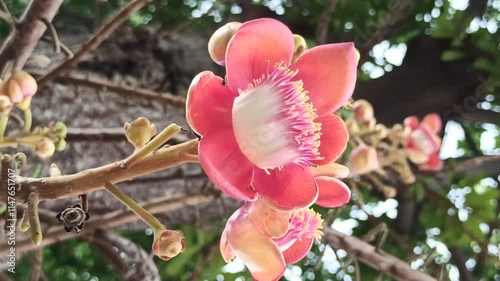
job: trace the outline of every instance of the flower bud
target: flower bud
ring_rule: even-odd
[[[371,121],[374,117],[374,111],[372,106],[368,101],[361,99],[362,100],[358,100],[353,103],[354,111],[355,118],[359,121],[363,123],[367,123]]]
[[[149,118],[141,117],[130,123],[127,122],[124,126],[126,136],[129,142],[135,146],[136,148],[140,148],[144,146],[148,142],[149,142],[153,135],[156,134],[156,126],[150,123]]]
[[[38,156],[43,159],[49,158],[50,157],[54,154],[55,150],[55,145],[53,141],[49,138],[45,137],[39,142],[35,145],[35,151]]]
[[[171,230],[164,228],[154,231],[153,253],[160,258],[164,260],[169,260],[172,258],[185,251],[184,235],[181,231]]]
[[[292,60],[292,63],[294,63],[308,48],[307,44],[304,38],[301,36],[297,34],[294,34],[294,52]]]
[[[355,134],[359,132],[360,130],[359,123],[358,125],[357,121],[351,118],[349,118],[349,119],[345,121],[345,124],[347,129],[350,134]]]
[[[8,115],[12,109],[13,108],[13,104],[12,104],[10,99],[8,96],[0,95],[0,115]]]
[[[17,103],[22,102],[25,98],[33,96],[36,92],[38,88],[37,89],[37,84],[35,79],[31,75],[24,71],[20,71],[12,74],[12,75],[7,82],[7,89],[12,102]]]
[[[67,144],[67,142],[63,139],[59,139],[59,140],[55,142],[55,150],[58,151],[62,151],[66,148]]]
[[[383,139],[387,137],[388,133],[387,128],[382,124],[376,124],[374,128],[376,138],[379,139]]]
[[[357,175],[366,174],[379,168],[380,166],[376,149],[372,146],[360,145],[354,149],[351,153],[348,166],[350,170],[352,175]]]
[[[49,168],[49,173],[50,177],[57,177],[62,175],[61,171],[57,165],[58,164],[52,163]]]
[[[67,134],[67,126],[63,123],[59,121],[57,122],[56,122],[54,126],[57,137],[60,137],[58,138],[62,139],[66,138]]]
[[[226,65],[225,64],[225,57],[228,44],[230,40],[242,24],[239,22],[230,22],[225,25],[221,27],[217,30],[214,33],[211,37],[208,43],[208,51],[211,58],[214,62],[222,66]]]
[[[382,189],[383,193],[386,198],[393,198],[397,195],[397,191],[394,187],[390,186],[383,186]]]

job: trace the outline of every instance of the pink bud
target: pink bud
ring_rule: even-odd
[[[361,99],[362,100],[358,100],[353,103],[354,111],[355,118],[359,121],[363,123],[366,123],[371,121],[374,117],[374,111],[372,106],[368,101]]]
[[[12,75],[7,82],[7,87],[8,93],[13,103],[18,103],[22,102],[25,98],[33,96],[36,92],[38,88],[37,89],[37,84],[35,79],[31,75],[24,71],[20,71],[12,74]]]
[[[360,145],[353,150],[350,157],[349,161],[349,165],[348,165],[352,175],[357,175],[366,174],[379,168],[380,166],[376,149],[372,146]]]

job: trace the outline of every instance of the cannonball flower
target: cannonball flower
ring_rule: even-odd
[[[438,114],[430,114],[425,116],[421,123],[416,116],[407,117],[404,121],[405,130],[409,131],[403,142],[408,158],[414,163],[419,165],[418,168],[423,171],[434,171],[442,169],[443,165],[443,162],[438,155],[442,140],[439,135],[438,135],[441,129],[441,120]]]
[[[357,61],[356,52],[352,43],[322,45],[305,51],[294,63],[290,65],[294,52],[294,38],[292,32],[283,24],[273,19],[264,18],[243,23],[229,41],[225,56],[226,80],[208,71],[203,72],[195,77],[188,92],[186,116],[189,124],[201,137],[199,148],[200,163],[211,180],[225,193],[239,200],[248,201],[254,200],[259,193],[280,209],[292,209],[310,206],[320,195],[316,182],[308,167],[331,163],[343,152],[347,144],[348,135],[344,122],[333,113],[349,99],[355,86]],[[339,202],[329,202],[335,206]]]
[[[247,267],[255,280],[266,281],[278,280],[284,273],[287,264],[292,264],[302,259],[310,250],[314,241],[320,241],[322,234],[322,220],[319,215],[310,209],[304,209],[296,211],[277,211],[259,200],[248,203],[234,213],[228,221],[221,238],[220,247],[221,253],[225,261],[229,262],[236,257],[240,258]]]

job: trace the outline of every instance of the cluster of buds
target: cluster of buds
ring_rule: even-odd
[[[61,151],[65,149],[66,145],[65,139],[67,134],[67,129],[66,125],[61,122],[56,122],[55,124],[49,127],[39,127],[35,128],[32,132],[25,136],[21,136],[17,138],[17,141],[26,144],[33,146],[36,153],[40,158],[45,159],[50,157],[57,151]]]
[[[0,114],[7,115],[12,109],[15,104],[18,107],[22,110],[25,110],[30,107],[31,99],[33,95],[37,92],[38,87],[35,79],[28,73],[23,71],[15,72],[8,78],[4,81],[0,80]]]
[[[412,169],[414,163],[419,171],[438,170],[442,168],[443,163],[438,154],[441,144],[441,140],[438,134],[441,128],[441,120],[437,114],[428,114],[420,123],[417,117],[413,116],[406,118],[403,124],[395,124],[392,128],[387,128],[382,124],[377,124],[372,106],[367,100],[357,100],[352,105],[354,114],[345,121],[351,138],[350,142],[352,150],[347,163],[352,175],[364,177],[374,185],[388,197],[395,196],[395,189],[386,184],[386,170],[395,172],[403,183],[410,184],[416,180]]]

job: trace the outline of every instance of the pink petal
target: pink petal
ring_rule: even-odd
[[[283,256],[281,252],[271,238],[262,233],[248,218],[245,212],[238,213],[238,210],[230,219],[226,226],[226,235],[228,243],[236,256],[240,258],[249,270],[254,279],[259,280],[278,280],[283,274],[286,268]]]
[[[201,140],[199,147],[199,154],[200,162],[207,175],[214,184],[224,192],[230,196],[236,199],[245,201],[254,199],[256,195],[255,191],[249,187],[253,177],[253,171],[254,167],[242,153],[237,144],[232,129],[224,129],[222,128],[208,132]]]
[[[425,116],[421,123],[422,126],[424,126],[429,129],[429,131],[436,134],[440,132],[442,125],[441,119],[439,115],[435,113],[433,113]]]
[[[322,165],[330,163],[336,160],[344,151],[346,147],[348,142],[349,136],[346,126],[342,119],[336,115],[332,114],[329,114],[315,119],[314,121],[322,124],[321,129],[320,143],[319,150],[320,156],[324,158],[315,162],[318,165]]]
[[[414,147],[415,148],[427,154],[431,154],[435,152],[439,149],[439,140],[430,133],[426,127],[420,127],[415,130],[411,132],[410,137],[411,139],[410,148]]]
[[[337,163],[332,162],[327,164],[316,167],[310,167],[310,169],[314,177],[321,176],[327,176],[341,178],[345,178],[349,176],[350,172],[348,167]]]
[[[288,210],[310,206],[316,198],[318,193],[317,187],[313,177],[309,169],[301,166],[292,164],[293,165],[284,166],[281,170],[277,169],[273,169],[267,174],[265,170],[259,169],[255,169],[255,173],[253,185],[256,191],[275,205],[274,207],[284,210]]]
[[[247,89],[250,83],[266,74],[268,70],[271,71],[274,67],[275,63],[283,62],[288,65],[293,55],[294,47],[293,34],[284,24],[276,20],[268,18],[262,18],[244,23],[238,30],[229,43],[226,54],[226,66],[228,86],[234,92]]]
[[[339,207],[349,202],[351,195],[350,191],[347,185],[341,181],[332,177],[328,177],[323,176],[315,178],[318,185],[319,191],[319,195],[316,204],[327,208]]]
[[[444,162],[439,157],[437,154],[431,154],[427,163],[419,165],[419,170],[424,171],[437,171],[442,169],[444,165]]]
[[[297,262],[304,258],[310,250],[312,246],[314,239],[312,238],[301,238],[303,239],[297,241],[289,248],[283,252],[283,254],[286,264],[292,264]]]
[[[232,127],[232,109],[233,101],[237,94],[231,92],[228,87],[222,85],[223,81],[221,77],[215,76],[211,71],[204,71],[196,76],[192,82],[188,92],[186,104],[186,119],[193,130],[202,135],[206,134],[211,128],[224,126],[228,127]]]
[[[410,116],[404,119],[404,125],[412,129],[413,130],[417,129],[419,126],[419,121],[417,117],[415,116]]]
[[[295,64],[291,66],[291,69],[298,69],[299,71],[295,78],[303,81],[305,90],[309,91],[309,96],[319,116],[333,112],[345,104],[352,94],[355,86],[357,74],[357,61],[356,50],[353,43],[341,43],[317,46],[307,51],[299,57]]]
[[[288,230],[290,225],[289,220],[293,211],[283,211],[272,208],[265,203],[261,200],[257,200],[247,204],[249,207],[249,218],[257,228],[267,235],[274,238],[282,237]]]
[[[221,254],[225,262],[228,263],[232,261],[235,257],[235,255],[228,243],[227,238],[227,234],[225,228],[221,236],[220,244],[220,248]]]

